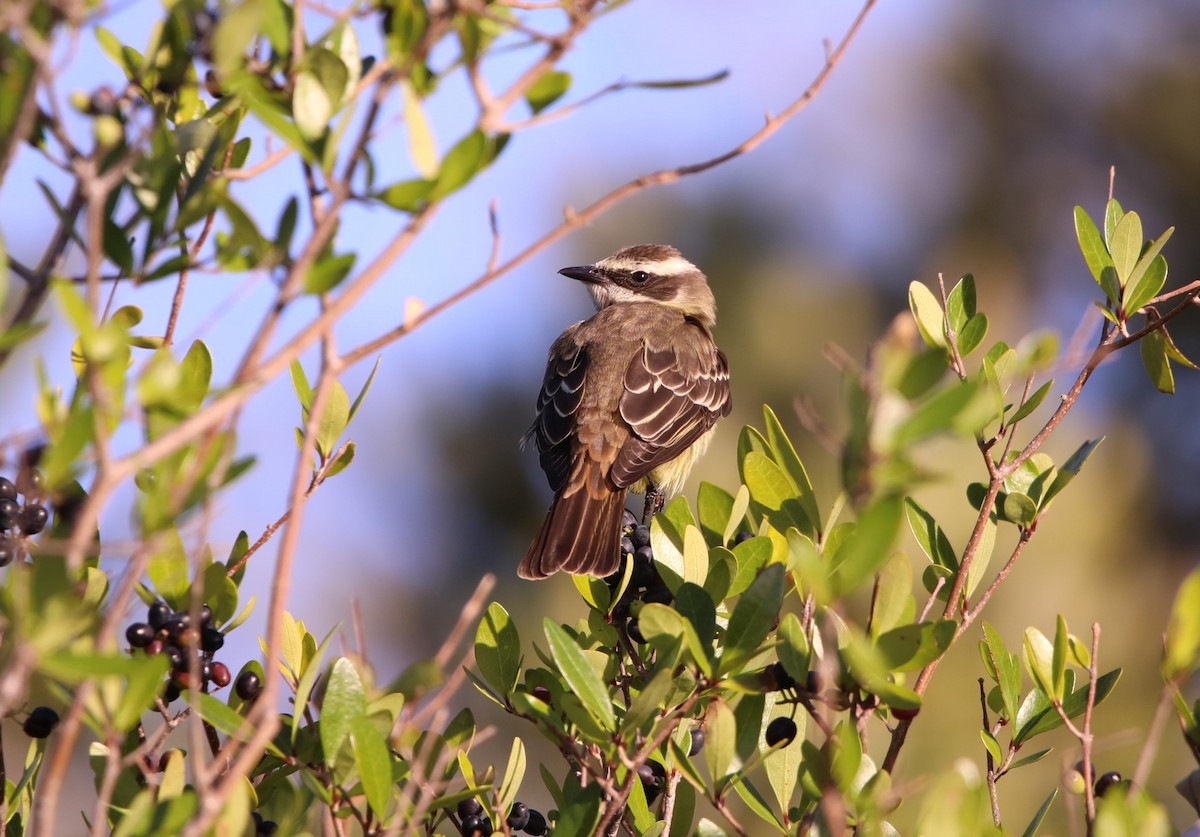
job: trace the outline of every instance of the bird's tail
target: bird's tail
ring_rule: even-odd
[[[620,537],[625,494],[623,490],[608,492],[601,498],[592,497],[585,486],[569,495],[557,494],[551,504],[539,533],[519,566],[518,575],[526,579],[541,579],[561,570],[570,573],[605,577],[615,572],[620,566]]]

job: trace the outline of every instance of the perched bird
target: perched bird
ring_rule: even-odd
[[[534,441],[554,497],[541,528],[517,572],[525,579],[542,579],[558,571],[604,577],[620,568],[620,539],[626,489],[647,493],[647,509],[656,513],[666,496],[678,493],[693,463],[708,446],[715,423],[731,411],[727,357],[716,347],[710,332],[715,322],[715,302],[703,273],[668,245],[640,245],[626,248],[592,265],[563,268],[559,273],[584,282],[598,309],[594,317],[570,327],[552,344],[534,421],[522,442]]]

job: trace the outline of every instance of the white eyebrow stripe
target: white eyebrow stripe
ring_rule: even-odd
[[[663,260],[650,260],[622,257],[611,257],[595,264],[598,267],[615,270],[635,271],[641,270],[658,275],[672,275],[695,272],[699,270],[690,262],[681,256],[674,256]]]

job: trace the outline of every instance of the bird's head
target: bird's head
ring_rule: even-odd
[[[710,327],[714,325],[716,310],[715,301],[704,274],[671,246],[658,244],[630,246],[592,265],[562,268],[558,273],[585,282],[598,310],[610,305],[628,303],[654,303],[664,305],[693,317]]]

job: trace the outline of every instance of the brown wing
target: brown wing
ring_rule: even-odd
[[[582,402],[584,384],[587,376],[587,357],[585,348],[561,340],[552,347],[537,404],[537,415],[525,439],[533,439],[539,453],[540,463],[553,491],[559,492],[566,484],[572,468],[572,436],[576,426],[576,413]]]
[[[698,330],[699,339],[679,341],[672,347],[653,349],[645,343],[626,371],[619,412],[633,433],[622,447],[609,473],[610,477],[619,488],[631,485],[655,468],[677,457],[732,409],[727,359],[704,332]]]

